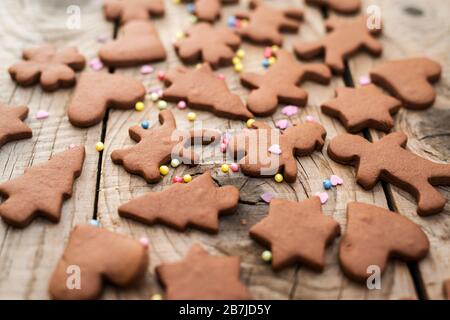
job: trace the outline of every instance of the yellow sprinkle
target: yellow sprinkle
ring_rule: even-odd
[[[234,70],[238,73],[242,72],[243,70],[243,65],[240,63],[234,65]]]
[[[276,58],[275,57],[271,57],[267,60],[269,61],[269,65],[273,65],[276,61]]]
[[[227,173],[229,170],[229,166],[226,164],[222,164],[221,169],[222,172]]]
[[[198,63],[197,65],[196,63],[196,69],[200,69],[203,65],[202,63]]]
[[[251,119],[253,118],[247,120],[246,124],[248,128],[252,128],[253,125],[255,121],[255,119]]]
[[[245,56],[245,51],[243,49],[239,49],[236,53],[236,56],[241,59],[243,59]]]
[[[240,21],[241,25],[241,27],[244,27],[248,25],[248,20],[247,20],[244,19]]]
[[[168,174],[169,172],[169,167],[165,165],[164,165],[159,168],[161,175],[165,175],[164,176]]]
[[[191,175],[187,174],[183,176],[183,181],[186,183],[188,183],[192,181],[192,179]]]
[[[282,174],[278,173],[279,174],[276,174],[274,178],[276,182],[281,183],[284,179]]]
[[[277,52],[279,50],[279,46],[275,45],[272,46],[272,51],[275,52]]]
[[[154,92],[150,94],[150,99],[154,102],[158,101],[159,97],[159,95],[155,92]]]
[[[235,56],[234,58],[233,56],[232,63],[235,65],[239,64],[241,63],[241,59],[237,56]]]
[[[198,22],[198,18],[194,15],[191,15],[190,18],[190,20],[192,24],[196,24]]]
[[[141,111],[143,110],[145,106],[143,102],[140,101],[136,103],[135,106],[136,111]]]
[[[183,32],[179,31],[176,33],[176,39],[179,40],[184,38],[185,36],[185,34]]]
[[[171,166],[175,168],[179,166],[181,163],[179,159],[175,158],[171,160]]]
[[[163,300],[163,298],[161,294],[154,294],[151,296],[151,300]]]
[[[261,256],[262,260],[266,262],[270,262],[272,259],[272,255],[271,251],[267,250],[266,250],[262,252]]]
[[[193,112],[189,112],[187,116],[187,119],[190,121],[195,121],[196,119],[196,114]]]
[[[95,147],[98,152],[100,152],[104,150],[104,144],[101,142],[97,142]]]

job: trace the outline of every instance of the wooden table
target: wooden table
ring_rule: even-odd
[[[48,281],[73,226],[97,217],[104,227],[138,237],[147,236],[151,243],[151,262],[146,279],[139,287],[125,290],[108,287],[103,297],[107,299],[149,299],[152,294],[163,292],[155,277],[154,267],[163,262],[181,259],[193,243],[201,243],[212,254],[242,256],[242,279],[256,299],[398,299],[404,298],[442,299],[442,282],[450,277],[450,202],[443,212],[432,217],[422,218],[415,215],[416,203],[410,195],[390,185],[378,185],[368,192],[355,183],[353,168],[332,162],[324,151],[298,159],[298,180],[292,184],[276,184],[273,179],[250,179],[239,174],[227,175],[220,172],[220,163],[193,167],[180,166],[158,184],[148,185],[142,178],[129,174],[111,162],[110,155],[113,150],[134,144],[128,136],[128,128],[147,118],[152,126],[157,123],[158,110],[149,99],[143,112],[111,110],[102,123],[88,129],[78,129],[69,124],[66,113],[68,101],[73,90],[60,90],[54,93],[44,93],[39,86],[21,88],[11,81],[6,69],[19,59],[23,48],[48,42],[61,46],[76,46],[89,60],[95,58],[100,45],[96,40],[100,35],[115,36],[121,28],[104,20],[100,1],[88,0],[3,0],[0,6],[0,101],[11,104],[27,104],[31,110],[27,123],[33,130],[33,138],[7,144],[0,151],[0,183],[21,175],[26,167],[45,161],[53,154],[65,150],[70,143],[86,145],[87,155],[82,176],[76,181],[72,198],[64,203],[61,223],[53,224],[43,219],[36,219],[27,229],[19,230],[0,222],[0,298],[31,299],[48,299]],[[430,254],[421,262],[408,264],[393,260],[382,277],[382,290],[370,290],[351,281],[343,275],[338,264],[338,239],[326,252],[326,268],[321,274],[298,265],[276,273],[259,258],[263,248],[248,237],[248,229],[266,215],[269,206],[259,198],[263,192],[274,192],[279,197],[294,200],[302,200],[322,190],[322,181],[333,174],[341,175],[345,184],[329,192],[330,198],[323,208],[325,213],[338,221],[345,231],[347,202],[356,200],[392,209],[408,217],[423,228],[431,242]],[[304,121],[305,115],[311,115],[324,125],[328,133],[327,142],[337,134],[345,131],[339,122],[321,113],[319,107],[322,102],[332,97],[337,86],[357,84],[359,77],[366,74],[373,65],[389,59],[425,55],[440,62],[443,67],[442,79],[436,86],[438,97],[433,107],[424,111],[401,110],[396,117],[396,129],[405,132],[409,137],[408,148],[419,155],[437,162],[448,162],[450,154],[450,2],[446,0],[383,0],[364,1],[364,5],[380,5],[384,26],[383,42],[384,54],[379,60],[362,53],[350,60],[344,77],[335,77],[329,86],[308,83],[304,85],[310,95],[309,102],[292,121]],[[218,184],[235,184],[242,192],[237,214],[221,218],[219,235],[211,235],[195,230],[180,232],[158,225],[151,227],[117,216],[118,205],[150,190],[160,190],[170,186],[172,175],[197,174],[211,169]],[[154,20],[168,53],[168,61],[152,65],[157,70],[165,70],[180,63],[171,46],[175,34],[191,24],[185,6],[166,1],[166,17]],[[291,51],[294,39],[312,40],[324,35],[324,18],[331,13],[307,6],[300,0],[270,1],[274,5],[296,5],[305,9],[305,20],[298,35],[287,35],[284,47]],[[224,130],[244,127],[244,123],[216,117],[210,113],[195,111],[205,127]],[[246,70],[262,71],[263,48],[244,43],[242,47],[247,53],[244,62]],[[110,71],[126,74],[141,80],[148,88],[162,86],[154,74],[142,76],[138,67]],[[238,83],[238,77],[231,68],[220,69],[232,90],[245,98],[249,92]],[[66,27],[69,4],[81,7],[81,28],[72,30]],[[180,128],[189,128],[193,125],[186,118],[187,111],[171,106]],[[47,110],[51,116],[44,121],[35,119],[37,110]],[[283,118],[280,109],[272,117],[261,119],[271,123]],[[102,155],[95,150],[95,142],[103,140],[106,147]],[[239,7],[227,6],[221,24]],[[370,139],[377,140],[382,134],[371,130],[365,133]],[[450,200],[449,187],[439,189]],[[247,1],[241,0],[241,8],[245,7]]]

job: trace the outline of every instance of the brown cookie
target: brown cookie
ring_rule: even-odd
[[[130,237],[101,228],[88,225],[77,225],[72,231],[64,252],[53,273],[49,286],[49,292],[52,299],[65,300],[89,300],[98,298],[101,294],[105,280],[117,286],[124,287],[133,285],[144,276],[149,262],[148,253],[148,247]],[[79,287],[74,279],[77,271],[79,276]]]
[[[220,79],[212,70],[208,64],[204,64],[199,69],[188,69],[181,66],[171,70],[165,75],[165,84],[169,87],[163,91],[163,97],[169,101],[174,101],[185,100],[191,108],[210,111],[220,117],[224,117],[232,119],[247,120],[253,117],[252,113],[248,110],[238,95],[231,93],[227,86],[226,82]]]
[[[174,47],[181,60],[186,63],[194,63],[200,61],[207,62],[214,68],[231,64],[231,62],[241,42],[240,37],[233,31],[225,27],[214,27],[207,23],[198,23],[188,28],[185,33],[185,37],[175,42]]]
[[[345,87],[337,88],[336,93],[337,97],[322,104],[321,108],[322,112],[332,117],[338,118],[349,132],[355,133],[367,128],[371,128],[386,132],[389,132],[394,126],[394,120],[392,116],[400,109],[401,105],[400,101],[382,93],[375,85],[368,85],[358,88],[351,88]]]
[[[222,4],[231,4],[238,3],[240,0],[181,0],[184,2],[194,2],[194,12],[193,12],[200,21],[205,21],[211,23],[220,18],[221,14],[221,10]]]
[[[359,11],[361,7],[361,1],[359,0],[306,0],[306,3],[310,5],[316,6],[329,9],[339,13],[346,14],[350,14],[355,13]]]
[[[409,59],[397,60],[386,62],[378,66],[371,70],[370,75],[371,81],[385,89],[402,101],[405,107],[411,109],[424,109],[429,107],[433,104],[436,97],[435,91],[430,84],[438,81],[441,74],[441,66],[436,62],[427,58],[411,58]]]
[[[296,202],[280,199],[272,199],[270,203],[268,216],[252,227],[249,231],[251,237],[260,242],[266,246],[270,246],[272,253],[272,266],[274,270],[279,270],[298,262],[313,269],[320,271],[323,270],[325,263],[325,247],[340,235],[340,226],[336,221],[322,213],[320,200],[317,196],[300,202]]]
[[[305,81],[314,81],[323,84],[329,84],[332,76],[328,67],[324,64],[317,63],[311,64],[302,64],[298,63],[294,56],[285,50],[278,50],[276,54],[277,59],[276,63],[272,65],[264,75],[260,75],[250,72],[242,74],[240,80],[243,85],[252,89],[256,89],[251,92],[247,100],[247,104],[250,111],[259,116],[267,116],[273,114],[276,110],[279,103],[287,103],[302,106],[306,105],[308,96],[307,92],[297,86]]]
[[[166,224],[178,230],[184,231],[189,225],[212,233],[217,233],[219,229],[219,215],[232,214],[237,208],[239,197],[239,190],[233,186],[216,187],[209,172],[205,172],[201,176],[186,184],[181,184],[177,183],[165,190],[160,192],[150,192],[142,196],[132,200],[120,206],[118,210],[121,216],[137,220],[143,223],[150,224],[161,223]]]
[[[340,264],[343,271],[349,278],[359,282],[365,282],[371,273],[367,271],[370,265],[379,267],[382,273],[385,269],[389,258],[397,258],[407,261],[416,261],[425,257],[429,250],[430,245],[427,237],[420,227],[401,215],[379,207],[363,203],[353,202],[347,204],[347,225],[346,232],[341,241],[339,254]]]
[[[129,129],[130,136],[134,141],[139,142],[135,146],[125,149],[114,150],[111,155],[112,161],[116,164],[123,165],[126,171],[130,173],[140,175],[149,183],[156,183],[162,179],[159,169],[161,165],[169,163],[172,159],[176,158],[187,164],[196,164],[198,161],[193,149],[191,146],[195,144],[209,144],[216,141],[219,141],[220,133],[212,130],[201,130],[181,131],[176,129],[176,122],[172,113],[168,110],[164,110],[159,113],[159,120],[161,126],[150,129],[144,129],[140,126],[134,126]]]
[[[63,201],[71,197],[74,180],[80,176],[85,158],[85,151],[84,147],[75,147],[53,156],[48,162],[26,169],[24,175],[4,183],[0,184],[0,194],[3,198],[4,202],[0,205],[0,215],[4,221],[10,225],[17,227],[25,227],[30,224],[33,219],[38,216],[42,216],[53,222],[58,222],[60,218]]]
[[[119,21],[124,24],[133,20],[147,20],[151,17],[159,17],[164,15],[165,11],[164,4],[163,0],[104,0],[103,10],[106,18],[110,21]]]
[[[240,268],[240,258],[233,256],[211,256],[199,245],[193,245],[185,258],[178,262],[170,263],[165,263],[156,267],[155,271],[158,277],[166,289],[165,298],[169,300],[243,300],[252,299],[248,290],[239,280]]]
[[[355,166],[357,182],[367,189],[373,188],[379,180],[388,182],[412,194],[418,200],[418,208],[417,213],[422,216],[426,216],[438,213],[445,207],[446,199],[432,186],[443,185],[450,185],[450,164],[435,163],[420,157],[413,153],[404,149],[407,142],[407,136],[401,132],[394,132],[373,143],[358,135],[342,134],[331,140],[327,151],[332,160],[345,164]]]
[[[239,12],[234,15],[238,18],[248,20],[248,23],[237,29],[237,32],[244,37],[244,38],[256,43],[270,45],[281,45],[283,41],[281,32],[296,32],[299,30],[300,22],[303,18],[303,11],[295,7],[281,9],[269,6],[260,0],[250,0],[249,4],[251,11],[249,12]]]
[[[117,74],[113,74],[100,72],[85,72],[80,77],[78,83],[69,103],[68,112],[69,121],[75,126],[82,127],[89,127],[101,122],[108,108],[122,109],[124,110],[134,108],[136,102],[144,100],[146,92],[145,87],[138,81],[132,78]]]
[[[381,33],[381,29],[368,29],[367,24],[368,16],[362,15],[355,18],[347,19],[332,17],[326,21],[326,27],[329,33],[320,40],[313,42],[299,42],[294,45],[294,50],[299,57],[305,59],[310,59],[325,53],[325,62],[336,74],[341,74],[344,69],[344,60],[349,58],[358,52],[364,49],[370,53],[379,56],[382,52],[382,46],[380,42],[373,37]]]
[[[449,300],[450,300],[450,279],[449,279],[444,282],[443,287],[444,299]]]
[[[63,88],[69,87],[74,85],[76,81],[75,71],[81,71],[85,66],[85,59],[83,55],[79,54],[76,48],[70,47],[58,50],[53,45],[47,44],[35,48],[25,49],[22,56],[24,61],[19,62],[11,66],[8,70],[12,79],[22,86],[30,86],[39,82],[44,91],[54,91]]]
[[[302,124],[298,124],[281,132],[277,129],[273,129],[265,123],[257,121],[253,123],[252,127],[257,130],[246,130],[242,133],[237,135],[231,139],[228,149],[239,162],[240,169],[244,174],[255,177],[264,177],[273,176],[279,172],[283,173],[284,179],[288,182],[294,182],[297,176],[297,162],[294,156],[305,156],[323,148],[326,132],[320,124],[311,122]]]
[[[10,106],[0,103],[0,147],[11,141],[29,138],[33,137],[32,136],[32,131],[23,121],[27,118],[29,110],[26,106]]]
[[[150,21],[136,20],[128,23],[123,26],[123,29],[117,40],[115,40],[102,46],[99,52],[99,57],[105,65],[113,67],[129,67],[162,60],[166,60],[166,53],[163,45],[155,28]]]

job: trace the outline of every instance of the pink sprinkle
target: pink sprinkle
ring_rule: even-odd
[[[104,43],[108,41],[109,37],[106,35],[101,35],[97,37],[97,42],[100,43]]]
[[[230,167],[233,173],[234,172],[238,172],[239,170],[239,165],[236,163],[232,163],[230,166]]]
[[[225,143],[221,143],[220,148],[221,152],[224,153],[226,152],[227,148],[227,144]]]
[[[220,80],[225,80],[225,75],[223,74],[219,74],[218,77]]]
[[[179,176],[175,176],[172,181],[174,182],[172,183],[181,183],[183,182],[183,178]]]
[[[240,28],[241,24],[241,21],[238,19],[236,19],[235,23],[235,27],[238,28]]]
[[[40,120],[47,119],[49,116],[49,112],[43,110],[39,110],[41,111],[38,111],[36,115],[36,119]]]
[[[266,47],[264,51],[264,57],[268,59],[269,58],[272,56],[272,48],[270,47]]]
[[[336,175],[332,175],[330,178],[330,180],[333,186],[342,185],[343,183],[343,179]]]
[[[90,68],[95,71],[97,71],[101,70],[104,66],[103,64],[99,58],[94,58],[96,59],[92,59],[89,63]]]
[[[164,81],[165,79],[165,72],[163,71],[158,71],[157,76],[160,81]]]
[[[287,116],[292,116],[298,113],[298,107],[291,105],[289,105],[282,108],[282,113]]]
[[[72,144],[69,145],[69,149],[73,149],[77,146],[76,145],[72,143]]]
[[[187,106],[186,102],[182,100],[178,102],[177,107],[180,109],[185,109]]]
[[[305,120],[308,122],[317,122],[315,118],[309,115],[305,117]]]
[[[143,65],[140,70],[141,74],[149,74],[153,72],[154,70],[154,68],[152,66],[148,65]]]
[[[329,198],[327,193],[323,192],[319,192],[315,193],[315,196],[319,197],[320,199],[321,204],[325,204],[328,200],[328,198]]]
[[[287,128],[288,126],[288,120],[284,119],[280,120],[276,122],[276,127],[283,130]]]
[[[370,78],[367,76],[361,76],[359,79],[359,81],[360,85],[364,86],[370,84],[371,82]]]
[[[139,240],[142,246],[143,245],[144,247],[148,247],[149,245],[149,239],[145,237],[141,237],[143,238],[139,238],[141,239]]]
[[[264,193],[260,196],[263,201],[267,203],[270,203],[274,196],[273,195],[273,194],[267,192],[265,193]]]
[[[270,146],[268,150],[269,152],[273,154],[280,155],[282,152],[280,146],[277,144],[273,144],[275,145]]]

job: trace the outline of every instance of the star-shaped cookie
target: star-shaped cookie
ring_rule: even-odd
[[[401,107],[401,102],[393,97],[383,94],[375,85],[368,85],[357,89],[353,88],[341,87],[336,90],[337,97],[322,104],[321,108],[322,112],[328,115],[339,119],[347,130],[348,132],[355,133],[367,128],[371,128],[386,132],[390,131],[394,125],[394,121],[392,115],[396,113]]]
[[[240,267],[240,258],[233,256],[211,256],[199,245],[193,245],[185,258],[179,262],[162,264],[155,269],[157,276],[166,288],[165,298],[171,300],[242,300],[251,299],[248,289],[239,281]]]
[[[263,244],[271,247],[272,255],[272,266],[274,270],[278,270],[297,262],[319,271],[323,270],[325,263],[325,248],[327,244],[331,243],[334,238],[340,235],[340,226],[336,221],[322,213],[320,200],[317,196],[300,202],[296,202],[280,199],[274,199],[270,202],[269,215],[250,229],[250,236]]]
[[[209,172],[206,172],[188,184],[175,184],[163,191],[159,192],[150,192],[146,194],[120,206],[118,210],[120,215],[124,217],[128,217],[148,224],[161,223],[171,226],[181,231],[185,230],[189,226],[193,226],[206,231],[214,233],[218,232],[219,228],[219,221],[218,216],[222,214],[231,214],[236,210],[239,199],[239,191],[236,187],[232,186],[217,187],[214,183]]]
[[[30,138],[32,137],[32,130],[22,122],[27,117],[29,110],[26,106],[18,106],[16,107],[8,106],[0,102],[0,147],[1,147],[8,142],[21,139]]]

